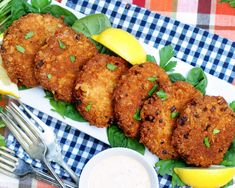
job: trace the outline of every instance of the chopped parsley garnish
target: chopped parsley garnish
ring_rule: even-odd
[[[148,96],[152,96],[152,95],[156,90],[158,86],[159,85],[155,84],[148,93]]]
[[[157,79],[157,77],[148,77],[147,80],[153,82],[155,82]]]
[[[157,96],[163,100],[166,100],[167,98],[167,94],[163,91],[165,90],[160,89],[156,94]]]
[[[49,74],[47,75],[48,79],[51,79],[53,77],[51,76],[53,75]]]
[[[117,66],[113,64],[110,63],[105,66],[111,71],[113,71],[117,69]]]
[[[133,116],[134,119],[138,121],[142,120],[141,119],[140,114],[140,109],[136,109],[136,111],[134,115]]]
[[[179,113],[177,112],[172,112],[171,115],[172,120],[173,119],[178,117],[179,115]]]
[[[74,55],[70,55],[70,60],[72,63],[75,62],[76,58]]]
[[[66,45],[59,39],[58,38],[59,46],[61,49],[65,49],[66,47]]]
[[[209,137],[205,137],[204,139],[204,143],[207,148],[210,148]]]
[[[18,52],[23,53],[25,52],[25,48],[24,48],[20,45],[16,45],[16,48]]]
[[[214,129],[213,132],[214,135],[219,133],[221,131],[217,129]]]
[[[85,109],[88,113],[91,109],[92,105],[91,101],[85,108]]]
[[[32,38],[34,34],[35,33],[31,31],[29,32],[25,35],[25,38],[26,40]]]

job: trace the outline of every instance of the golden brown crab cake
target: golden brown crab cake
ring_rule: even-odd
[[[134,138],[139,135],[139,127],[140,125],[139,112],[142,107],[143,102],[149,97],[149,95],[153,94],[154,90],[171,85],[171,83],[165,71],[156,64],[148,62],[143,64],[138,65],[134,65],[126,74],[122,76],[115,90],[114,95],[114,108],[115,116],[117,120],[119,126],[124,132],[126,136]]]
[[[162,90],[158,92],[145,102],[142,108],[141,112],[141,116],[142,122],[140,128],[140,142],[144,144],[152,153],[156,154],[159,158],[164,159],[173,159],[178,157],[178,154],[173,146],[171,142],[172,140],[172,132],[175,126],[176,120],[178,116],[181,112],[185,105],[193,99],[197,97],[201,97],[203,95],[199,91],[194,88],[191,84],[182,81],[178,81],[171,86],[167,90],[170,92],[166,92]]]
[[[78,34],[73,31],[70,27],[67,26],[62,29],[56,32],[55,35],[49,38],[44,46],[42,46],[36,56],[35,61],[35,75],[40,85],[45,89],[51,91],[54,95],[55,99],[64,101],[68,102],[72,102],[73,100],[72,94],[74,89],[74,85],[79,71],[82,65],[91,58],[98,53],[95,45],[86,37],[82,34]]]
[[[54,17],[48,14],[43,15],[30,13],[24,16],[14,22],[7,30],[4,35],[3,43],[1,49],[1,53],[3,60],[3,65],[7,72],[11,80],[15,83],[19,85],[24,85],[30,87],[37,86],[38,84],[34,74],[34,58],[39,49],[45,42],[47,38],[54,35],[55,31],[61,28],[65,27],[62,20]]]
[[[94,125],[98,127],[106,127],[112,122],[114,118],[113,111],[113,102],[112,98],[114,89],[116,85],[122,74],[124,74],[128,69],[128,63],[121,58],[102,54],[98,54],[85,64],[84,65],[77,79],[74,93],[77,100],[78,100],[77,107],[78,110],[82,115],[85,119],[89,121],[91,125]]]
[[[235,114],[232,110],[227,104],[223,97],[217,96],[203,96],[205,97],[197,98],[190,102],[183,111],[177,121],[177,127],[173,132],[173,136],[172,141],[177,150],[180,155],[188,164],[197,166],[206,167],[213,165],[220,164],[223,159],[224,155],[228,149],[232,142],[235,136]]]

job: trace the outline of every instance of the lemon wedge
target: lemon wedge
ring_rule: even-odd
[[[113,28],[109,28],[104,30],[104,31],[97,35],[92,35],[92,39],[100,43],[130,63],[134,65],[135,64],[140,64],[145,62],[146,60],[146,53],[144,49],[139,42],[134,36],[127,32],[121,29]]]
[[[232,179],[235,174],[235,168],[231,167],[215,166],[213,166],[209,168],[174,168],[175,173],[179,176],[182,181],[188,185],[193,187],[194,188],[217,188],[223,186],[228,183]]]
[[[11,81],[2,65],[2,60],[0,55],[0,94],[6,95],[10,95],[15,97],[18,98],[19,98],[19,93],[17,85],[11,82]]]

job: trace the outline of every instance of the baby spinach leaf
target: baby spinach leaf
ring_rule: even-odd
[[[69,102],[59,101],[55,100],[52,93],[48,91],[45,91],[45,98],[48,98],[50,102],[50,103],[53,108],[52,110],[58,113],[63,117],[67,117],[73,120],[81,122],[86,122],[86,121],[81,115],[75,108],[72,104],[68,103]]]
[[[39,10],[39,11],[46,7],[47,6],[51,4],[51,0],[31,0],[32,7],[33,7]]]
[[[110,142],[111,147],[120,147],[129,148],[134,150],[144,155],[145,151],[145,149],[144,145],[139,143],[137,139],[134,139],[126,137],[120,128],[117,127],[119,126],[114,125],[110,125],[107,129],[107,133],[109,144]]]
[[[0,134],[0,146],[5,146],[6,145],[5,141],[5,137]]]
[[[193,85],[193,86],[204,94],[205,94],[208,81],[206,76],[202,69],[198,67],[194,67],[196,68],[192,68],[189,72],[187,76],[186,81]]]
[[[234,139],[228,150],[224,156],[223,161],[222,160],[221,165],[227,166],[230,167],[235,167],[235,137]]]
[[[159,53],[160,57],[160,67],[164,69],[164,70],[168,72],[169,71],[171,71],[176,67],[177,63],[176,61],[170,61],[170,60],[174,55],[174,51],[171,45],[167,45],[169,46],[166,46],[160,49]]]
[[[146,61],[148,62],[152,62],[156,63],[157,62],[154,56],[148,54],[146,57]]]
[[[169,73],[169,77],[171,81],[171,82],[175,83],[177,81],[185,81],[185,80],[184,76],[179,73],[171,73],[170,75]]]
[[[235,113],[235,101],[232,101],[229,105],[231,109],[232,107],[232,109]]]
[[[58,18],[59,18],[63,17],[64,19],[64,23],[65,23],[70,26],[72,26],[75,22],[77,19],[77,18],[73,13],[66,9],[57,5],[51,5],[47,6],[41,10],[41,13],[49,13],[54,16]]]
[[[110,27],[111,27],[111,24],[108,18],[105,14],[91,14],[93,15],[89,15],[77,20],[72,26],[72,27],[76,32],[80,32],[87,36],[87,37],[91,37],[92,35],[101,33],[101,32]]]

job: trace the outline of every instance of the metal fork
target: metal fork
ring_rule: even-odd
[[[15,137],[19,142],[24,149],[29,155],[32,159],[37,159],[43,162],[47,168],[51,173],[58,183],[62,188],[65,188],[65,186],[58,176],[57,175],[49,162],[46,158],[47,148],[43,140],[40,138],[39,133],[37,129],[35,129],[35,126],[30,126],[31,122],[26,118],[22,118],[22,115],[17,112],[12,105],[8,105],[5,107],[6,113],[4,112],[0,113],[0,116],[6,125],[10,130]]]
[[[30,175],[31,176],[35,177],[37,179],[42,180],[50,184],[52,184],[58,186],[54,178],[53,178],[49,175],[36,169],[32,166],[21,159],[16,157],[14,151],[11,150],[11,149],[4,147],[0,147],[0,172],[6,174],[6,175],[19,178],[19,179],[24,178]],[[67,181],[65,181],[65,183],[66,187],[70,188],[74,188],[77,186]]]

